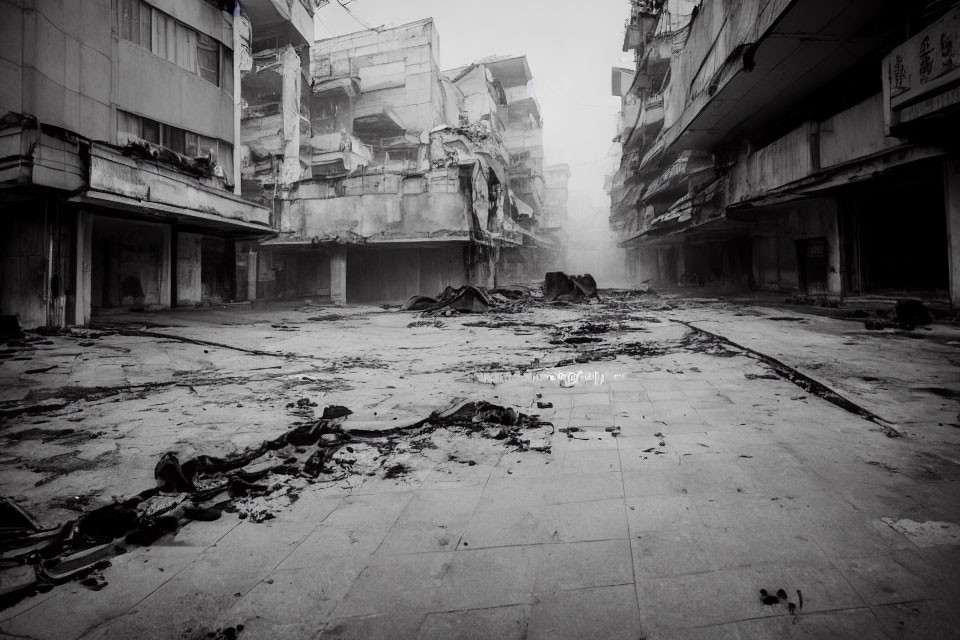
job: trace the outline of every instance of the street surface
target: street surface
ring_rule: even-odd
[[[294,481],[211,522],[193,522],[147,546],[131,545],[103,571],[100,591],[72,581],[0,609],[0,638],[430,638],[665,638],[960,638],[960,329],[943,324],[911,332],[867,330],[858,322],[726,302],[604,292],[602,302],[553,306],[527,299],[508,312],[432,317],[376,307],[248,306],[109,317],[97,328],[49,336],[29,335],[26,344],[5,350],[0,370],[0,486],[45,528],[154,486],[154,467],[162,454],[228,456],[315,418],[330,404],[350,408],[343,429],[384,430],[413,424],[459,401],[489,401],[550,422],[545,452],[469,432],[440,429],[416,438],[399,436],[386,456],[356,450],[355,472]],[[814,380],[860,411],[822,397],[804,380]],[[788,596],[778,604],[763,605],[760,589]]]

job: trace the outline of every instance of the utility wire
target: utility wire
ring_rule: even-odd
[[[616,107],[616,104],[604,105],[583,103],[575,100],[559,92],[549,88],[545,85],[539,84],[535,84],[534,87],[535,91],[540,89],[544,89],[549,93],[570,103],[581,107],[602,109],[609,110]]]
[[[366,29],[372,31],[379,33],[384,29],[381,27],[373,27],[365,21],[360,18],[349,9],[347,5],[351,2],[342,0],[337,0],[339,6],[351,16],[351,18]]]
[[[607,159],[616,157],[622,155],[619,153],[614,153],[596,159],[576,164],[570,165],[568,166],[571,168],[597,163]]]

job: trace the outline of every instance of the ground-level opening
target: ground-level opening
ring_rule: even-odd
[[[456,288],[469,283],[470,279],[467,267],[469,247],[463,244],[438,246],[387,248],[350,246],[347,250],[346,281],[346,295],[348,303],[399,303],[415,295],[436,295],[448,286]]]
[[[139,309],[170,305],[170,227],[166,225],[94,215],[93,220],[93,234],[91,267],[91,306],[94,313],[104,310],[120,308]]]
[[[845,284],[848,293],[891,296],[918,295],[926,297],[947,297],[949,289],[949,264],[942,166],[939,161],[915,163],[908,168],[895,170],[845,191],[841,197],[841,221],[844,248]]]

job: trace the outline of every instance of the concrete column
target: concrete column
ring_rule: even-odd
[[[839,299],[843,294],[843,285],[841,257],[841,249],[839,229],[839,215],[836,206],[832,206],[832,212],[827,216],[827,235],[828,255],[827,282],[828,298]]]
[[[92,285],[92,251],[93,217],[91,213],[81,211],[77,213],[76,236],[76,257],[74,290],[75,294],[75,300],[73,316],[73,323],[84,326],[89,324],[91,315]]]
[[[657,260],[657,277],[656,284],[660,287],[673,287],[677,283],[668,283],[664,281],[664,274],[669,273],[669,270],[667,266],[667,253],[665,249],[660,247],[655,248]]]
[[[254,249],[250,249],[248,254],[247,269],[247,300],[252,302],[256,299],[257,293],[258,271],[258,254]]]
[[[948,249],[949,281],[951,306],[955,309],[960,308],[960,161],[951,161],[944,164],[945,207]]]
[[[249,38],[249,34],[245,33],[245,25],[250,23],[240,15],[240,11],[235,11],[233,23],[233,76],[234,80],[232,89],[234,102],[233,127],[233,161],[234,173],[232,177],[234,184],[234,193],[239,196],[242,192],[241,177],[241,145],[243,141],[241,134],[242,106],[242,71],[241,66],[243,45],[242,39],[245,35]]]
[[[640,267],[638,278],[640,282],[648,281],[648,285],[652,287],[660,286],[660,272],[658,252],[657,248],[653,247],[645,247],[638,250],[639,265]]]
[[[194,305],[202,302],[202,272],[201,268],[202,258],[202,234],[179,232],[177,236],[177,241],[172,246],[177,249],[175,262],[176,268],[176,294],[174,302],[178,305]]]
[[[300,122],[301,78],[301,63],[299,55],[291,45],[286,45],[280,54],[281,62],[282,84],[281,113],[283,130],[283,160],[279,179],[281,184],[289,186],[301,178],[300,156]]]
[[[347,247],[340,245],[336,245],[331,248],[330,253],[330,292],[331,300],[334,304],[341,305],[345,305],[347,301],[346,291],[347,285]]]
[[[159,300],[161,305],[165,307],[175,307],[175,302],[172,298],[172,288],[171,283],[174,276],[174,269],[171,249],[173,232],[171,225],[162,225],[163,235],[160,250],[159,281]]]

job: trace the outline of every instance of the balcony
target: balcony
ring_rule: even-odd
[[[252,25],[254,36],[257,40],[276,38],[279,44],[312,45],[314,41],[314,29],[313,16],[316,6],[309,0],[302,0],[290,2],[283,0],[244,0],[242,4],[243,10]]]
[[[663,124],[664,118],[664,98],[662,93],[649,97],[644,103],[638,122],[638,126],[645,129],[648,134],[655,134]]]
[[[670,110],[679,113],[678,120],[671,128],[667,146],[712,150],[731,140],[768,128],[817,90],[884,46],[883,30],[872,28],[888,15],[889,4],[873,0],[850,0],[846,2],[823,2],[819,0],[771,0],[763,4],[746,0],[717,0],[702,4],[700,12],[691,24],[683,55],[674,69],[672,84],[674,88]]]

